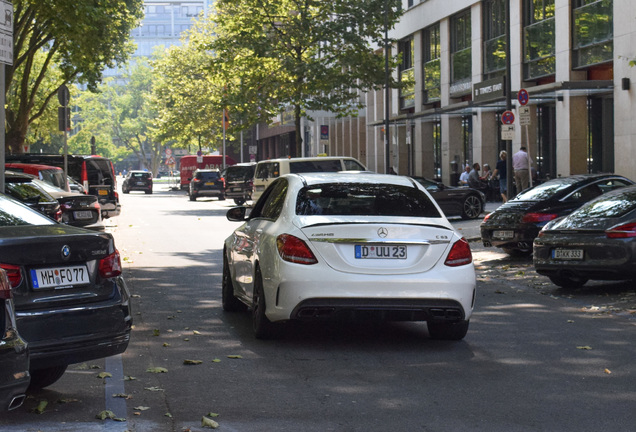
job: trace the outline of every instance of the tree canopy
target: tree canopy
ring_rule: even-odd
[[[14,56],[13,65],[6,68],[5,87],[8,108],[6,112],[6,145],[9,152],[19,152],[28,132],[29,126],[45,113],[48,105],[62,84],[78,83],[94,90],[102,78],[104,67],[113,67],[125,61],[133,51],[133,46],[129,40],[131,30],[138,26],[143,14],[143,0],[97,0],[79,2],[75,0],[14,0]]]
[[[331,111],[341,116],[355,115],[360,107],[359,91],[379,87],[385,83],[385,60],[379,48],[384,47],[384,27],[392,28],[402,13],[400,0],[279,0],[274,2],[262,0],[216,0],[215,5],[216,12],[213,16],[210,43],[201,47],[212,54],[211,73],[224,83],[224,103],[242,112],[250,113],[250,118],[261,118],[293,107],[296,130],[296,155],[301,144],[300,118],[315,110]],[[392,58],[390,67],[395,67],[397,58]]]

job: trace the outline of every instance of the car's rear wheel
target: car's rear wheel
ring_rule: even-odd
[[[462,213],[461,215],[462,219],[475,219],[479,217],[483,210],[483,206],[481,201],[479,197],[475,195],[468,195],[464,200],[462,207]]]
[[[569,289],[582,287],[589,279],[584,277],[564,276],[549,276],[549,278],[554,284],[563,288],[569,288]]]
[[[60,379],[63,375],[67,369],[67,365],[63,365],[40,369],[30,370],[31,379],[29,387],[31,389],[40,389],[51,385]]]
[[[436,322],[432,321],[427,323],[429,334],[432,339],[441,340],[461,340],[466,336],[469,326],[469,320],[463,320],[458,322]]]
[[[222,306],[225,311],[232,312],[238,312],[243,311],[247,308],[242,302],[235,297],[234,293],[234,289],[228,262],[227,258],[224,252],[223,263],[222,286]]]
[[[267,339],[275,337],[277,326],[270,321],[265,315],[266,307],[266,303],[261,272],[259,268],[257,268],[254,283],[254,287],[252,303],[252,315],[253,331],[256,338],[261,339]]]

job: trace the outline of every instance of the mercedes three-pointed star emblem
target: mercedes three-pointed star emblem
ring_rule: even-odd
[[[386,238],[388,235],[388,229],[384,227],[380,227],[377,232],[378,236],[382,238]]]

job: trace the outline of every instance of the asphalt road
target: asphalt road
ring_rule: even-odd
[[[130,346],[123,355],[72,366],[59,383],[31,395],[22,409],[0,416],[0,431],[190,431],[210,430],[201,424],[203,416],[215,420],[223,431],[486,431],[490,432],[636,430],[636,294],[630,283],[592,284],[579,291],[563,291],[533,272],[530,260],[515,259],[471,241],[478,275],[478,298],[469,333],[461,343],[430,340],[424,323],[328,325],[290,325],[280,340],[262,342],[253,338],[248,313],[225,314],[221,307],[221,241],[237,226],[223,216],[232,203],[206,199],[189,202],[185,194],[157,186],[154,195],[137,194],[122,195],[123,215],[109,222],[124,260],[125,275],[133,295],[135,325]],[[479,221],[453,221],[457,229],[470,239]],[[95,419],[105,409],[111,410],[120,421]],[[48,404],[41,415],[33,411],[43,400]],[[99,372],[109,372],[112,377],[98,378]]]

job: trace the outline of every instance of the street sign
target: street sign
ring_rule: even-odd
[[[9,64],[9,65],[13,64],[13,4],[5,0],[0,0],[0,63]]]
[[[503,124],[501,128],[501,139],[504,140],[510,140],[510,141],[514,140],[515,132],[515,128],[514,124],[509,124],[511,125]]]
[[[526,89],[520,89],[517,95],[518,101],[520,104],[520,105],[524,106],[528,104],[529,100],[529,95]]]
[[[514,124],[515,117],[513,112],[508,110],[503,113],[501,117],[501,120],[504,125],[510,125]]]
[[[166,156],[171,156],[172,154],[172,150],[170,148],[166,148],[165,151]]]
[[[522,106],[518,108],[519,124],[522,126],[530,125],[531,124],[531,120],[530,107],[526,106]]]
[[[165,164],[168,165],[175,165],[176,163],[176,161],[174,157],[173,156],[169,156],[166,160]]]

